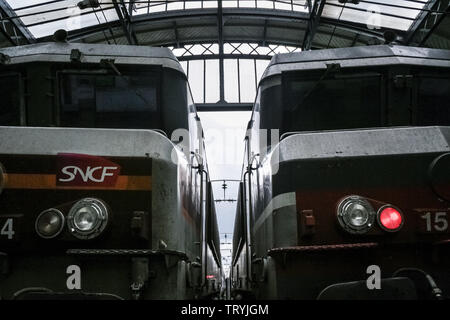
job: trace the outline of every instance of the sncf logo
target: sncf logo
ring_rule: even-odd
[[[62,174],[67,176],[67,178],[59,178],[59,182],[70,182],[75,180],[78,174],[82,178],[83,182],[88,182],[90,181],[100,183],[104,182],[107,176],[114,176],[114,171],[118,169],[118,167],[92,167],[88,166],[84,172],[83,169],[76,166],[67,166],[62,169]],[[95,177],[94,172],[99,171],[100,169],[100,173],[97,173],[98,178]]]
[[[62,186],[115,186],[118,177],[120,173],[121,167],[113,162],[107,159],[101,157],[88,155],[76,154],[69,154],[64,153],[58,154],[57,161],[57,185]]]

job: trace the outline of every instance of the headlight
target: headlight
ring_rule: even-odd
[[[53,208],[44,211],[40,213],[36,220],[35,225],[35,229],[38,235],[43,238],[48,239],[53,238],[60,234],[63,229],[64,225],[64,215],[58,210]]]
[[[338,210],[337,214],[339,223],[343,229],[350,233],[354,234],[358,234],[365,233],[371,228],[374,222],[376,213],[368,201],[363,198],[359,196],[350,196],[341,201],[341,202],[338,206]]]
[[[72,206],[67,217],[68,228],[74,236],[80,239],[91,239],[97,237],[106,227],[108,220],[108,210],[105,204],[100,200],[92,198],[86,198],[79,201]]]

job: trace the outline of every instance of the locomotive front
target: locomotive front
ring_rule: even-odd
[[[209,241],[201,236],[207,208],[202,202],[206,197],[207,176],[189,163],[190,150],[203,150],[200,123],[195,111],[185,76],[178,62],[168,49],[119,46],[49,43],[1,50],[0,89],[2,96],[0,138],[0,243],[0,296],[6,299],[181,299],[218,292],[220,284],[214,283],[206,289],[200,288],[201,278],[206,272],[207,258],[199,244]],[[215,279],[220,279],[220,265],[209,267]],[[175,131],[180,133],[173,142],[168,138]]]
[[[316,51],[275,56],[261,82],[247,137],[248,154],[243,182],[243,204],[238,211],[242,227],[235,229],[235,237],[247,242],[247,246],[241,249],[236,244],[233,276],[238,290],[250,291],[258,298],[295,299],[415,299],[441,298],[449,292],[450,276],[449,272],[450,164],[450,114],[449,110],[450,74],[450,52],[443,50],[389,46],[366,47]],[[270,135],[260,131],[279,129],[280,138],[267,146]]]

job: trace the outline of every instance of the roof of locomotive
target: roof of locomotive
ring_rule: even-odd
[[[77,50],[81,53],[80,62],[85,63],[98,63],[104,59],[114,59],[114,63],[118,64],[149,65],[161,65],[165,67],[174,69],[184,73],[182,67],[170,49],[159,47],[121,45],[94,44],[55,42],[50,43],[41,43],[15,47],[1,48],[0,53],[4,55],[3,64],[16,64],[34,62],[71,62],[71,56],[72,50]]]
[[[333,63],[339,63],[343,68],[350,67],[378,66],[389,65],[417,65],[435,67],[450,67],[450,50],[435,49],[392,45],[378,45],[374,46],[363,46],[347,48],[329,49],[317,50],[275,55],[266,69],[261,80],[268,77],[287,71],[301,71],[322,69],[326,69],[326,64]]]

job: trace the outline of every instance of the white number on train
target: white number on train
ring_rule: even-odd
[[[434,223],[432,220],[432,214],[429,212],[424,215],[420,217],[426,220],[426,229],[429,233],[430,232],[434,230],[441,232],[447,230],[448,228],[447,212],[436,212],[434,215]]]
[[[15,232],[13,229],[13,220],[12,218],[8,218],[0,231],[0,235],[5,236],[7,236],[8,240],[13,239]]]

